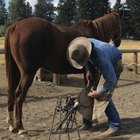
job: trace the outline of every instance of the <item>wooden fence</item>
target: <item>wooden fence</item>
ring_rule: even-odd
[[[134,61],[132,62],[135,62],[127,65],[128,66],[134,65],[134,71],[137,75],[138,71],[138,67],[140,66],[140,64],[138,64],[138,53],[140,53],[140,50],[136,50],[138,49],[132,50],[133,49],[129,50],[121,49],[120,51],[123,53],[133,53],[134,55]]]
[[[133,49],[129,50],[121,49],[120,51],[123,53],[133,53],[134,55],[134,59],[133,63],[126,65],[129,66],[134,65],[134,71],[137,75],[138,71],[138,67],[140,66],[140,64],[138,64],[138,53],[140,53],[140,50],[135,49],[137,50],[131,50]],[[57,85],[61,84],[60,83],[60,75],[58,74],[53,74],[53,83]],[[0,49],[0,54],[4,54],[4,49]]]
[[[0,48],[0,54],[4,54],[4,49]]]

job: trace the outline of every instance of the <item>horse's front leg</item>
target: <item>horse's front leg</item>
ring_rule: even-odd
[[[23,74],[23,76],[21,76],[21,79],[19,84],[16,90],[15,104],[14,109],[15,111],[14,118],[15,116],[14,121],[14,128],[13,132],[15,133],[19,132],[17,133],[22,134],[27,133],[23,126],[22,119],[22,109],[23,103],[26,97],[27,93],[28,90],[32,83],[33,79],[34,76],[32,75]]]

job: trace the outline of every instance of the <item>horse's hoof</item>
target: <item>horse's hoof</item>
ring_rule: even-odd
[[[14,133],[18,133],[18,129],[16,128],[15,128],[10,132]]]
[[[9,131],[12,132],[14,130],[13,126],[10,125],[9,127]]]
[[[19,135],[23,135],[27,134],[27,131],[23,129],[19,129],[18,133]]]

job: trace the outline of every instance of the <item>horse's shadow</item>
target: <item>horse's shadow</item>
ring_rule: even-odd
[[[100,137],[96,136],[94,139],[95,140],[121,140],[119,139],[124,140],[128,140],[131,138],[129,137],[125,137],[125,135],[133,135],[133,136],[137,134],[139,134],[140,126],[139,127],[140,121],[140,117],[137,117],[133,118],[123,118],[122,121],[122,129],[118,136],[108,137],[107,138],[105,137],[103,138],[99,136]],[[100,123],[96,126],[94,127],[93,132],[95,132],[95,130],[98,131],[104,132],[107,127],[108,127],[108,123],[106,122],[104,123]],[[38,133],[43,133],[47,131],[41,130],[43,131],[33,130],[29,130],[31,134],[30,136],[35,136],[40,134]],[[72,130],[68,133],[72,133],[77,131],[74,127],[73,130]],[[80,134],[82,137],[82,134],[80,130]],[[65,132],[66,133],[61,133],[63,134],[67,133]],[[57,135],[57,134],[58,133],[54,134]],[[46,132],[49,133],[51,132]]]

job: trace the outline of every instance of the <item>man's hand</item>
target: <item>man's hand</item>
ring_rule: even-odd
[[[90,97],[96,97],[94,98],[100,97],[100,94],[96,91],[94,90],[88,93],[89,98]]]

